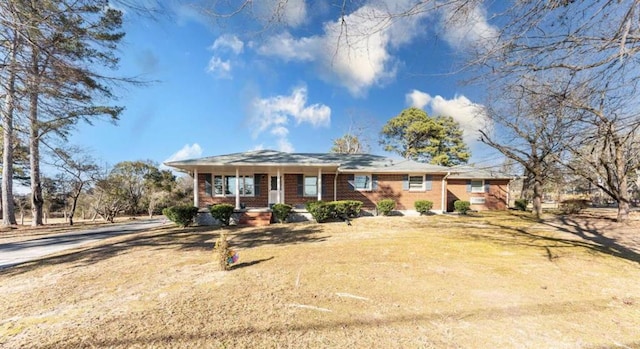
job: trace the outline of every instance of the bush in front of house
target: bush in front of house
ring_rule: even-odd
[[[379,214],[386,216],[390,215],[390,213],[394,210],[396,206],[396,202],[392,199],[384,199],[378,202],[376,207]]]
[[[321,223],[332,217],[331,212],[331,208],[326,202],[320,201],[310,201],[305,204],[306,209],[318,223]]]
[[[198,212],[198,208],[193,206],[187,205],[177,205],[175,206],[168,207],[162,210],[163,215],[168,219],[180,226],[184,227],[188,226],[192,224]]]
[[[213,218],[221,222],[224,226],[228,226],[230,222],[230,219],[235,209],[234,205],[228,204],[217,204],[210,207],[210,212]]]
[[[336,219],[341,219],[357,217],[360,213],[363,205],[362,201],[352,200],[341,200],[339,201],[333,201],[329,202],[319,201],[310,201],[305,204],[307,210],[318,223],[326,222],[327,220]]]
[[[277,222],[281,223],[285,223],[287,218],[294,207],[290,205],[279,203],[273,205],[272,210]]]
[[[337,218],[346,218],[344,217],[353,218],[358,217],[361,211],[362,205],[363,207],[363,202],[355,200],[341,200],[339,201],[335,201],[326,203],[332,206],[332,210]]]
[[[470,202],[468,201],[458,200],[454,202],[454,207],[455,211],[460,213],[461,214],[466,215],[467,213],[470,209]]]
[[[520,211],[526,211],[527,209],[528,204],[528,200],[523,198],[521,199],[519,199],[515,200],[514,204],[516,209]]]
[[[428,200],[419,200],[414,202],[415,210],[418,212],[422,215],[426,214],[431,210],[433,206],[433,202]]]

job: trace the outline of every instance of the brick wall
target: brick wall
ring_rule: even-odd
[[[259,195],[253,196],[240,196],[240,203],[245,205],[249,208],[255,207],[260,208],[268,206],[268,199],[269,189],[268,176],[265,174],[254,174],[254,180],[257,184],[259,182],[260,191]],[[202,173],[198,173],[198,207],[206,207],[212,205],[224,203],[235,205],[235,196],[212,196],[205,193],[205,180],[206,174]]]
[[[363,202],[363,207],[367,209],[375,209],[376,203],[383,199],[392,199],[396,201],[396,209],[401,210],[415,210],[414,203],[419,200],[428,200],[433,202],[433,210],[437,211],[441,210],[441,202],[442,176],[432,175],[432,186],[431,190],[423,191],[413,191],[403,190],[403,174],[381,174],[377,175],[378,181],[378,189],[370,191],[354,191],[348,182],[348,175],[344,174],[340,174],[338,180],[338,200],[358,200]]]
[[[470,201],[471,197],[484,197],[485,201],[485,204],[479,204],[471,205],[471,209],[480,211],[483,210],[502,210],[507,209],[507,194],[508,180],[487,180],[489,183],[489,193],[472,193],[467,191],[467,186],[468,180],[464,179],[449,179],[447,187],[447,211],[454,211],[454,201],[459,200]]]

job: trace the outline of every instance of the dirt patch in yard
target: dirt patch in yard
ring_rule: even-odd
[[[640,347],[640,255],[637,246],[628,246],[639,230],[636,225],[624,226],[594,217],[582,219],[577,226],[565,219],[549,217],[540,223],[526,216],[502,212],[477,214],[469,216],[445,215],[418,217],[376,217],[353,219],[351,227],[343,223],[274,225],[260,228],[229,228],[230,244],[239,251],[240,261],[228,272],[217,271],[211,248],[221,230],[201,227],[183,229],[164,227],[124,237],[119,237],[0,272],[0,345],[4,348],[59,348],[63,347],[120,348],[232,347],[271,348],[366,347],[403,348],[571,348]]]

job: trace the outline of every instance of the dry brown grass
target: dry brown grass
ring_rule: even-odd
[[[4,348],[59,348],[63,347],[134,348],[210,347],[215,348],[320,348],[325,347],[372,348],[569,348],[640,347],[640,250],[632,238],[640,229],[639,220],[623,226],[595,217],[579,217],[564,221],[549,216],[543,223],[505,212],[470,216],[386,217],[359,218],[350,227],[343,223],[274,225],[261,228],[229,228],[230,245],[240,252],[240,262],[228,272],[218,272],[212,248],[220,230],[201,227],[182,229],[166,227],[107,241],[0,272],[0,345]]]

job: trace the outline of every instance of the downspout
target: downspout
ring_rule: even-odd
[[[441,200],[441,210],[443,214],[446,213],[447,208],[446,207],[446,186],[448,177],[451,175],[451,172],[447,172],[447,174],[443,177],[442,181]]]

